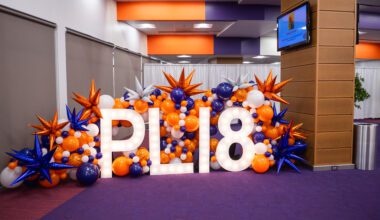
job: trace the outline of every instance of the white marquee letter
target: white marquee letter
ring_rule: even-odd
[[[210,167],[210,112],[209,108],[201,107],[199,111],[199,142],[199,173],[209,173]]]

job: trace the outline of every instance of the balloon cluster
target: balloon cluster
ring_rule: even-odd
[[[144,174],[148,173],[150,169],[149,168],[151,164],[149,152],[145,147],[139,147],[136,152],[137,153],[130,152],[132,153],[129,153],[128,157],[124,156],[120,156],[116,158],[113,162],[112,167],[113,173],[117,176],[125,176],[129,174],[133,177],[137,177],[143,174]]]

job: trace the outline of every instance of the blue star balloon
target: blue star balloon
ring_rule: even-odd
[[[35,134],[34,149],[32,150],[32,154],[26,154],[22,151],[13,150],[14,153],[7,153],[8,155],[21,162],[26,166],[26,171],[21,174],[17,179],[13,181],[11,185],[13,185],[30,177],[31,176],[39,173],[43,177],[47,179],[51,184],[52,182],[49,171],[50,169],[55,170],[74,168],[74,166],[52,162],[50,162],[55,152],[56,148],[48,152],[47,154],[43,155],[40,141],[37,134]]]
[[[273,105],[272,107],[274,114],[273,113],[272,123],[271,121],[272,126],[275,126],[277,122],[281,124],[289,124],[289,122],[283,119],[284,116],[288,109],[286,108],[279,113],[277,115],[277,111],[275,105]]]
[[[296,171],[300,173],[300,170],[292,163],[291,159],[305,163],[307,163],[307,161],[295,154],[305,150],[307,146],[303,141],[296,141],[294,145],[289,145],[289,135],[290,129],[286,129],[288,130],[282,135],[280,140],[279,141],[278,145],[273,147],[273,154],[276,160],[277,168],[277,173],[279,173],[284,163],[286,164]]]
[[[90,117],[86,119],[82,120],[81,119],[83,111],[83,109],[81,109],[76,115],[76,109],[74,108],[72,112],[71,112],[69,107],[66,104],[66,109],[68,120],[70,123],[70,127],[76,131],[88,131],[87,129],[82,126],[89,124],[88,123],[88,122],[91,118]]]

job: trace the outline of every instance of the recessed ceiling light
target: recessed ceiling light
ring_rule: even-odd
[[[139,27],[139,28],[144,29],[153,29],[157,27],[153,24],[147,23],[142,23],[144,24],[140,24]]]
[[[243,61],[243,64],[252,64],[254,62],[248,61]]]
[[[267,57],[265,56],[259,55],[252,58],[259,59],[263,59]]]
[[[195,23],[193,27],[199,29],[205,29],[212,28],[213,24],[205,23],[197,23],[196,25]]]
[[[271,64],[275,65],[279,65],[281,63],[279,62],[274,62]]]
[[[191,55],[179,55],[176,57],[181,58],[191,58]]]
[[[303,30],[306,30],[307,28],[308,27],[304,26],[300,28]]]
[[[367,33],[368,32],[360,31],[359,30],[359,35],[362,35]]]
[[[177,62],[180,64],[186,64],[190,63],[190,61],[184,60],[182,61]]]

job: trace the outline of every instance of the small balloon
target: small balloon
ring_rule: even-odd
[[[137,163],[133,163],[130,167],[130,173],[132,177],[137,177],[142,174],[143,171],[141,166]]]
[[[183,89],[179,88],[175,88],[171,91],[170,95],[171,99],[176,103],[180,103],[181,101],[185,99],[185,91],[184,93]]]

